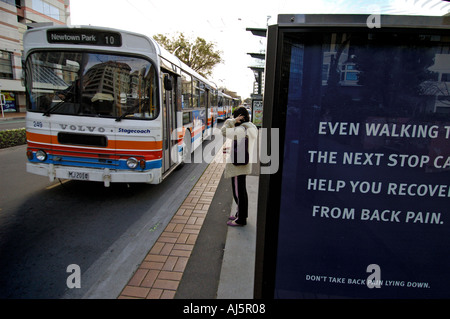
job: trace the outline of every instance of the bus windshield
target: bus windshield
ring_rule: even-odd
[[[153,64],[149,61],[138,57],[114,55],[99,53],[47,51],[31,53],[26,62],[27,111],[41,112],[45,115],[55,114],[106,117],[112,117],[118,119],[155,119],[159,113],[157,94],[157,73]]]

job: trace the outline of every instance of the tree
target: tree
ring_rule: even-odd
[[[185,37],[183,33],[178,33],[170,38],[166,35],[160,34],[155,35],[154,39],[167,50],[176,56],[187,65],[200,74],[205,77],[210,76],[215,65],[224,61],[221,57],[222,52],[215,49],[215,43],[209,42],[199,36],[194,41]]]

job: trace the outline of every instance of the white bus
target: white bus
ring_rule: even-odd
[[[219,90],[218,95],[218,99],[217,118],[221,120],[225,120],[232,116],[232,97],[226,94]]]
[[[48,176],[52,182],[56,178],[103,182],[106,187],[112,182],[158,184],[175,168],[182,163],[190,160],[190,153],[201,144],[204,138],[210,135],[217,120],[218,89],[215,85],[188,67],[177,58],[162,48],[152,39],[136,33],[96,27],[46,27],[28,30],[24,36],[24,67],[27,102],[27,172]]]
[[[233,113],[235,108],[239,107],[241,104],[241,100],[239,98],[233,97],[232,100],[231,114]]]

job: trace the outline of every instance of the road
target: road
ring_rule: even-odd
[[[25,128],[26,123],[25,119],[9,119],[7,120],[0,120],[0,131],[4,130],[17,129],[21,128]]]
[[[176,171],[160,185],[132,184],[113,184],[107,189],[100,183],[72,181],[49,182],[48,178],[25,173],[26,145],[0,150],[0,244],[0,299],[5,298],[116,298],[128,280],[206,168],[208,163],[191,163]],[[68,289],[66,280],[72,273],[67,271],[67,267],[73,264],[79,265],[81,272],[81,288]]]

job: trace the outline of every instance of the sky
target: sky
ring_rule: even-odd
[[[257,53],[265,50],[266,42],[264,38],[253,36],[246,28],[252,27],[263,28],[276,23],[278,14],[287,13],[305,14],[312,13],[408,14],[417,15],[443,15],[450,12],[450,3],[439,0],[229,0],[225,1],[213,0],[70,0],[71,25],[87,25],[107,27],[131,31],[150,36],[161,33],[170,36],[182,31],[187,37],[194,39],[198,36],[215,43],[217,48],[221,51],[224,62],[216,66],[210,79],[219,86],[224,86],[229,90],[234,91],[244,99],[250,96],[253,90],[254,74],[248,67],[252,65],[257,65],[257,61],[251,58],[248,53]]]

